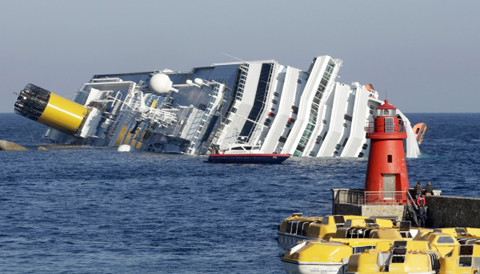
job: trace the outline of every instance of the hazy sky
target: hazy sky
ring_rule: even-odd
[[[310,1],[212,0],[128,1],[2,0],[0,4],[0,112],[12,112],[17,93],[30,82],[70,99],[78,88],[95,74],[146,71],[167,68],[183,71],[217,62],[236,61],[223,53],[247,60],[274,59],[283,64],[307,70],[314,56],[328,55],[344,60],[339,81],[349,84],[353,82],[372,83],[384,99],[386,93],[390,102],[406,112],[480,112],[480,15],[480,1],[414,1],[360,0],[344,1]]]

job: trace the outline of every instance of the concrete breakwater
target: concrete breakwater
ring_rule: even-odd
[[[480,209],[480,198],[474,198],[454,196],[448,196],[440,195],[441,191],[436,189],[433,196],[426,196],[427,217],[426,226],[431,228],[448,227],[475,227],[480,228],[479,207]],[[375,217],[384,217],[393,218],[399,221],[411,218],[408,214],[408,207],[403,205],[381,204],[371,204],[365,203],[365,195],[363,189],[332,189],[332,214],[345,215],[359,215]],[[416,225],[413,221],[411,225]]]

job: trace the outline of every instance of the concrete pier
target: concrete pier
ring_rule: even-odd
[[[363,189],[331,189],[332,193],[332,215],[359,215],[373,217],[385,217],[394,219],[400,221],[404,219],[404,205],[384,204],[367,204]]]
[[[480,228],[480,218],[478,218],[480,205],[480,198],[472,198],[440,195],[442,190],[434,190],[434,196],[426,196],[426,201],[427,215],[426,226],[431,228],[448,227],[473,227]],[[416,218],[415,208],[412,204],[414,199],[410,200],[410,205],[388,204],[369,204],[366,199],[364,189],[331,189],[332,193],[332,215],[360,215],[372,217],[389,217],[398,221]],[[411,220],[413,225],[415,225],[416,220]]]

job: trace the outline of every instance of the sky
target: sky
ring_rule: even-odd
[[[209,65],[213,63],[237,61],[233,57],[245,60],[275,59],[281,64],[307,70],[314,56],[329,55],[343,60],[339,81],[348,84],[355,82],[363,84],[372,83],[382,99],[386,98],[405,113],[480,112],[480,93],[477,86],[480,79],[480,20],[478,16],[480,1],[408,0],[399,1],[381,0],[348,1],[298,0],[294,1],[272,0],[180,0],[162,1],[81,0],[76,1],[52,0],[1,0],[0,5],[0,113],[13,112],[17,94],[26,84],[32,83],[70,99],[83,83],[89,81],[94,74],[121,73],[157,70],[167,68],[180,71],[190,71],[193,67]]]

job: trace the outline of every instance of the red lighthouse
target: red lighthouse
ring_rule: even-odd
[[[386,99],[384,104],[378,107],[373,124],[369,125],[367,132],[367,136],[371,141],[368,165],[365,184],[366,199],[368,203],[391,204],[406,204],[406,193],[409,189],[408,178],[403,141],[407,136],[401,120],[399,120],[396,114],[396,108],[388,103]]]

